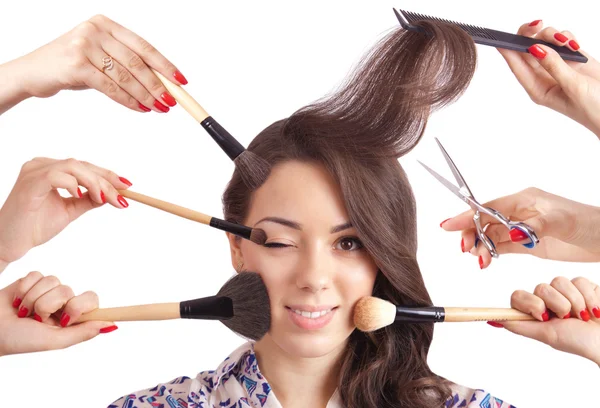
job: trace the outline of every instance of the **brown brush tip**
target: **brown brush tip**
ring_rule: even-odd
[[[354,309],[354,324],[360,331],[367,332],[371,332],[387,326],[391,324],[395,321],[396,313],[396,306],[389,302],[375,297],[368,296],[360,299],[357,303]]]
[[[247,150],[245,150],[234,159],[234,163],[239,171],[245,185],[252,191],[258,189],[267,179],[270,173],[271,167],[268,162],[259,156]]]
[[[259,228],[253,228],[250,234],[250,240],[255,243],[259,245],[264,245],[267,239],[267,235],[266,235],[265,231]]]
[[[231,330],[245,338],[257,341],[269,331],[271,319],[270,305],[268,293],[263,281],[258,273],[250,272],[241,272],[236,275],[226,282],[220,290],[217,295],[229,297],[233,303],[234,316],[230,319],[220,321]]]

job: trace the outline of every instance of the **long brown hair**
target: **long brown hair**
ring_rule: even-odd
[[[419,306],[432,305],[416,259],[417,244],[415,200],[409,183],[397,159],[412,149],[422,136],[428,117],[432,111],[456,99],[466,88],[475,70],[476,56],[474,43],[462,30],[442,23],[422,22],[421,26],[429,32],[428,36],[398,29],[385,36],[365,57],[345,84],[331,95],[299,110],[286,119],[275,122],[264,130],[253,140],[248,149],[273,165],[289,160],[315,161],[324,165],[339,184],[352,225],[357,229],[359,237],[379,268],[373,294],[398,304]],[[346,407],[441,407],[450,395],[450,390],[445,380],[433,373],[428,367],[427,356],[433,334],[433,324],[391,325],[370,335],[355,330],[352,334],[341,365],[339,392]],[[251,193],[236,170],[223,196],[225,219],[243,224],[249,209]]]

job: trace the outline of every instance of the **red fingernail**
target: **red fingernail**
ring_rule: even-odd
[[[529,46],[528,50],[532,55],[538,59],[542,59],[546,57],[547,53],[540,47],[538,45],[534,45],[530,47]]]
[[[480,269],[483,269],[483,260],[482,256],[479,256],[479,260],[478,258]]]
[[[465,251],[464,242],[464,238],[462,239],[461,240],[461,249],[464,254]]]
[[[163,92],[161,95],[162,99],[171,107],[176,105],[176,101],[172,95],[167,92]]]
[[[530,26],[534,26],[538,25],[541,21],[542,20],[536,20],[532,21],[529,25]]]
[[[15,298],[12,304],[13,308],[18,308],[20,305],[22,301],[22,299],[17,297],[18,298]]]
[[[83,195],[79,187],[77,189],[77,193],[80,199],[81,198],[83,197]]]
[[[118,195],[118,202],[125,208],[127,208],[129,205],[125,198],[120,195]]]
[[[185,85],[189,82],[187,80],[182,73],[178,70],[176,70],[173,75],[176,80],[180,83],[184,85]]]
[[[103,191],[102,190],[100,196],[102,203],[106,203],[106,200],[105,195]]]
[[[558,33],[558,32],[554,34],[554,38],[558,41],[562,43],[566,42],[568,39],[568,37],[567,37],[561,33]]]
[[[119,180],[123,183],[129,186],[129,187],[132,186],[132,183],[127,179],[123,177],[119,177]]]
[[[68,324],[70,320],[70,316],[67,314],[63,312],[63,313],[60,320],[60,324],[62,327],[66,327]]]
[[[139,104],[139,108],[145,112],[147,112],[151,111],[151,109],[140,103]]]
[[[549,313],[547,309],[542,315],[542,319],[544,322],[549,321]]]
[[[34,313],[34,319],[39,322],[42,322],[42,318],[36,313]]]
[[[522,241],[528,239],[528,237],[524,232],[517,228],[514,228],[510,230],[509,234],[511,241],[516,242]]]
[[[563,318],[563,319],[567,319],[571,317],[571,316],[570,312],[566,314]]]
[[[165,106],[158,101],[156,99],[154,102],[154,106],[160,111],[164,113],[168,112],[169,111],[169,107]]]
[[[21,318],[22,318],[28,315],[29,312],[28,308],[24,307],[21,307],[18,312],[18,317]]]
[[[488,324],[493,327],[499,328],[503,328],[504,326],[501,324],[497,322],[493,321],[487,321],[487,325]]]
[[[592,310],[593,315],[597,318],[600,318],[600,309],[598,307],[594,307]]]
[[[103,328],[99,330],[99,333],[103,334],[105,333],[109,333],[118,329],[119,328],[115,325],[111,325],[113,326],[110,326]]]
[[[440,227],[442,227],[444,223],[451,219],[452,218],[449,218],[445,220],[440,223]]]
[[[582,320],[586,322],[590,320],[590,315],[587,309],[585,309],[580,312],[580,316],[582,319]]]
[[[574,40],[572,40],[568,42],[569,46],[575,50],[578,50],[580,47],[578,43]]]

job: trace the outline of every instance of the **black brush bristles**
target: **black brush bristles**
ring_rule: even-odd
[[[268,331],[270,327],[271,318],[269,296],[265,285],[262,279],[258,273],[250,272],[240,272],[225,283],[216,296],[230,298],[233,303],[233,318],[226,320],[222,320],[222,323],[234,332],[245,338],[256,341],[263,337]]]
[[[214,217],[212,217],[209,224],[211,227],[222,230],[251,241],[259,245],[263,245],[267,239],[266,233],[262,229],[256,228],[247,227],[247,226],[231,222]]]
[[[248,151],[224,128],[212,117],[208,116],[200,124],[212,138],[230,158],[234,163],[240,172],[242,178],[247,187],[252,191],[260,187],[266,180],[270,172],[271,167],[268,162],[253,153]]]

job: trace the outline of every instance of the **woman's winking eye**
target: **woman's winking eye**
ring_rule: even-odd
[[[344,251],[354,251],[362,249],[363,245],[361,241],[356,237],[341,237],[334,245],[335,249],[338,249]],[[282,242],[268,242],[262,245],[268,248],[283,248],[290,247],[295,245]]]

